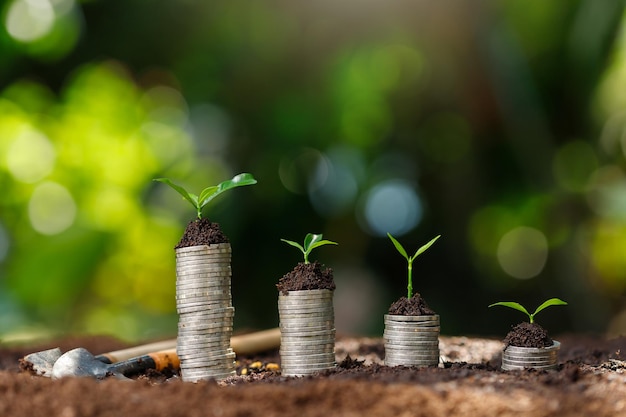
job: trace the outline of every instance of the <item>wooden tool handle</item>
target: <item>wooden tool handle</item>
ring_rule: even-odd
[[[278,327],[272,329],[231,337],[231,347],[238,355],[246,355],[280,347],[280,331]],[[105,353],[97,356],[97,359],[106,363],[115,363],[138,357],[155,352],[171,354],[176,352],[176,339],[172,339]]]

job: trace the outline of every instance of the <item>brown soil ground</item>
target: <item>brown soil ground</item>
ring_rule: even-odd
[[[626,362],[622,361],[622,350],[626,351],[626,338],[607,340],[601,338],[564,335],[554,338],[562,343],[558,371],[538,372],[529,370],[508,372],[499,371],[501,340],[441,336],[440,341],[442,364],[437,368],[390,368],[382,365],[384,350],[381,339],[338,337],[336,345],[337,360],[341,364],[336,370],[305,378],[284,378],[268,364],[280,362],[278,354],[274,352],[239,359],[238,373],[248,373],[220,382],[183,383],[178,376],[152,373],[138,376],[135,381],[124,381],[111,378],[102,381],[80,378],[53,380],[19,371],[18,359],[28,353],[58,346],[64,351],[81,345],[96,354],[123,347],[119,341],[100,337],[66,339],[35,346],[0,348],[0,415],[16,417],[29,416],[177,416],[350,416],[540,416],[626,416]]]

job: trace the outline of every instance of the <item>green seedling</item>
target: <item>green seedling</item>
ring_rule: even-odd
[[[520,304],[516,302],[499,302],[489,305],[489,307],[498,306],[505,306],[525,313],[528,317],[531,324],[534,323],[534,319],[535,315],[544,309],[550,306],[563,305],[567,305],[567,302],[564,301],[557,298],[551,298],[540,305],[532,314],[527,311],[525,307]]]
[[[224,181],[217,185],[208,187],[201,191],[199,196],[189,192],[181,186],[175,184],[167,178],[158,178],[153,181],[158,181],[168,185],[180,194],[193,205],[197,212],[198,219],[202,219],[202,209],[211,201],[220,194],[226,191],[237,187],[256,184],[257,181],[252,174],[246,173],[242,173],[237,175],[230,180]]]
[[[416,253],[410,258],[407,253],[403,246],[389,233],[386,234],[390,239],[399,253],[407,260],[408,264],[408,274],[407,297],[409,299],[411,299],[413,295],[412,276],[412,267],[413,263],[416,258],[430,247],[441,235],[437,236],[427,243],[418,249]]]
[[[323,240],[323,234],[314,234],[308,233],[305,237],[303,246],[293,241],[291,241],[284,239],[280,240],[284,242],[299,249],[303,253],[304,257],[304,263],[309,264],[308,257],[312,250],[316,248],[321,246],[330,244],[337,245],[337,243],[332,241],[327,240]]]

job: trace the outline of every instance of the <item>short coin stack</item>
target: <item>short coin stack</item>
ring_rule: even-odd
[[[439,343],[440,323],[438,315],[411,316],[397,315],[384,315],[385,328],[384,332],[385,358],[384,363],[388,366],[436,366],[439,361]]]
[[[334,347],[335,343],[335,336],[333,298],[333,291],[324,289],[325,290],[311,290],[291,291],[286,295],[279,293],[278,305],[280,322],[281,340],[280,352],[282,375],[287,376],[301,376],[336,367]]]
[[[520,347],[509,345],[504,349],[502,357],[502,370],[520,370],[526,368],[532,368],[540,370],[548,370],[557,368],[557,355],[561,344],[557,341],[553,341],[553,345],[549,347],[541,348]]]
[[[235,374],[235,354],[229,345],[233,329],[234,308],[232,304],[231,287],[231,247],[227,242],[213,245],[195,246],[176,249],[176,303],[179,316],[177,346],[177,353],[180,359],[182,377],[184,381],[194,382],[209,379],[222,379]]]

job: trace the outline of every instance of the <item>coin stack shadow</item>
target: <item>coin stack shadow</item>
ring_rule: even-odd
[[[385,327],[383,336],[385,349],[385,356],[384,363],[388,366],[434,366],[439,364],[439,345],[440,321],[438,315],[411,316],[397,315],[384,315],[384,321]]]
[[[289,291],[288,295],[279,294],[278,303],[281,337],[280,355],[281,359],[281,371],[283,376],[301,376],[336,367],[335,356],[335,336],[333,298],[333,291],[325,289],[323,290],[311,290]]]
[[[509,345],[503,350],[502,359],[502,370],[521,370],[527,368],[532,368],[540,370],[548,370],[557,368],[557,355],[561,344],[557,341],[553,341],[553,346],[542,348],[520,347]]]
[[[179,316],[177,344],[177,353],[180,359],[182,380],[192,382],[209,379],[222,379],[236,374],[235,367],[235,354],[230,345],[233,328],[234,309],[232,305],[231,284],[231,248],[229,242],[212,245],[195,246],[176,249],[176,303]]]

